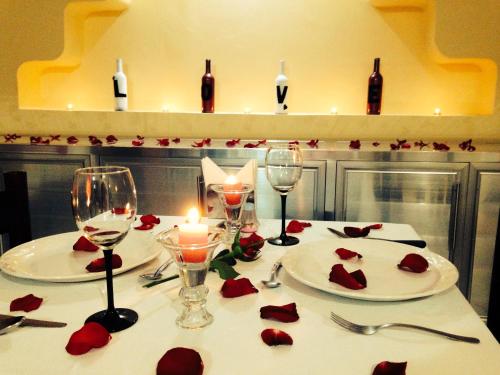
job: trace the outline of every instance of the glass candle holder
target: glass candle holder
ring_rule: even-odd
[[[206,309],[206,299],[208,292],[208,288],[204,285],[206,276],[209,269],[214,251],[223,240],[224,230],[220,228],[212,227],[208,227],[208,238],[206,243],[200,244],[185,244],[179,243],[179,237],[180,229],[177,227],[160,233],[156,237],[157,241],[163,245],[171,254],[178,267],[180,278],[182,282],[182,287],[180,295],[183,299],[184,309],[176,320],[177,325],[184,328],[200,328],[209,324],[213,321],[213,317]]]
[[[253,190],[252,185],[246,184],[240,184],[240,187],[236,188],[229,188],[223,184],[211,185],[212,190],[216,192],[223,206],[226,217],[226,221],[225,225],[226,229],[225,242],[228,244],[232,244],[236,234],[241,227],[241,216],[243,211],[242,208],[244,205],[248,196]]]

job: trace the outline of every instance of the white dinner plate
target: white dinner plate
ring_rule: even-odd
[[[101,250],[95,252],[75,251],[71,248],[82,234],[81,232],[69,232],[42,238],[20,245],[6,252],[0,259],[0,269],[7,274],[21,278],[54,282],[76,282],[100,279],[105,277],[105,272],[97,272],[93,273],[86,271],[85,267],[93,260],[104,256]],[[122,267],[113,270],[113,274],[120,274],[145,263],[157,257],[162,250],[161,245],[156,242],[150,232],[143,232],[131,230],[122,242],[115,248],[114,253],[119,254],[123,262]]]
[[[446,259],[437,254],[410,246],[393,242],[361,239],[333,239],[301,244],[290,248],[282,259],[283,266],[292,277],[307,285],[333,294],[356,299],[378,301],[393,301],[413,299],[439,293],[453,286],[458,281],[458,272],[455,266]],[[349,273],[361,268],[367,279],[367,287],[360,290],[352,290],[335,283],[329,281],[329,274],[333,265],[341,262]],[[414,273],[401,270],[396,266],[408,253],[416,253],[422,255],[429,263],[429,269],[422,273]],[[334,250],[342,247],[359,253],[364,257],[359,260],[341,260]]]

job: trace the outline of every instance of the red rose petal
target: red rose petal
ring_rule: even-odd
[[[60,139],[61,135],[49,135],[50,139],[50,141],[60,141]]]
[[[128,211],[128,209],[124,207],[115,207],[117,208],[112,208],[112,213],[116,215],[123,215],[127,213]]]
[[[161,138],[157,139],[157,144],[164,147],[169,146],[169,138]]]
[[[406,271],[417,273],[421,273],[426,271],[429,266],[428,262],[425,258],[418,254],[414,253],[410,253],[404,257],[402,261],[397,265],[399,269]]]
[[[160,224],[160,218],[157,217],[151,214],[149,214],[141,216],[140,221],[144,224]]]
[[[376,141],[377,142],[374,142],[371,144],[375,147],[377,147],[381,144],[380,143]]]
[[[366,288],[367,284],[366,279],[362,271],[358,270],[351,273],[348,273],[345,269],[342,264],[335,264],[332,268],[329,277],[329,281],[333,282],[350,289],[357,290]]]
[[[172,143],[173,142],[177,144],[180,143],[181,139],[177,137],[177,138],[172,139]]]
[[[295,141],[289,141],[288,144],[291,145],[298,145],[301,143],[297,140],[293,140]]]
[[[370,231],[370,227],[368,226],[363,228],[353,227],[349,227],[349,226],[343,228],[345,234],[353,238],[364,237],[368,235]]]
[[[361,145],[361,143],[359,139],[357,140],[351,140],[349,146],[350,149],[356,149],[356,150],[360,149]]]
[[[318,148],[319,139],[312,139],[306,143],[309,147],[314,148]]]
[[[72,334],[66,346],[66,351],[73,355],[78,355],[85,354],[93,348],[99,348],[104,346],[111,340],[111,336],[107,330],[100,324],[93,322],[88,322],[80,329]]]
[[[374,370],[372,374],[373,375],[405,375],[406,373],[407,362],[396,363],[394,362],[383,361],[378,364],[377,365]]]
[[[247,143],[242,147],[247,148],[255,148],[259,147],[260,143]]]
[[[154,224],[150,223],[145,223],[141,225],[133,228],[136,230],[138,230],[145,231],[150,230],[154,228]]]
[[[302,222],[295,220],[291,220],[287,226],[286,228],[286,232],[289,233],[299,233],[303,231],[305,227],[310,227],[313,225],[310,223],[306,222]]]
[[[119,140],[113,135],[108,135],[106,138],[107,145],[108,144],[114,144]]]
[[[98,251],[99,247],[90,242],[85,236],[81,236],[75,243],[73,246],[73,250],[78,251],[82,251],[93,252]]]
[[[200,148],[204,146],[205,144],[204,140],[202,140],[198,142],[194,141],[191,146],[195,148]]]
[[[421,151],[424,147],[428,146],[428,143],[425,143],[421,140],[419,141],[414,142],[414,146],[417,147],[419,147]]]
[[[372,224],[367,226],[368,228],[377,230],[382,228],[383,226],[383,224],[379,223],[375,224]]]
[[[192,349],[180,347],[176,347],[167,351],[158,362],[156,372],[157,375],[202,375],[204,368],[203,362],[199,353]]]
[[[10,311],[22,311],[29,312],[38,309],[43,301],[43,298],[36,297],[32,293],[23,297],[15,299],[10,303]]]
[[[95,136],[91,135],[88,138],[90,143],[93,145],[100,145],[98,146],[102,145],[102,141]]]
[[[279,306],[270,305],[262,307],[260,310],[260,317],[263,319],[267,319],[276,320],[282,322],[294,322],[300,319],[297,311],[295,302],[290,304]]]
[[[286,345],[292,345],[293,341],[292,337],[285,332],[277,329],[269,328],[271,329],[266,329],[261,332],[261,337],[264,342],[269,346]]]
[[[86,266],[86,270],[89,272],[100,272],[105,271],[105,259],[103,256],[102,258],[98,258],[94,260]],[[122,261],[121,257],[117,254],[112,254],[112,269],[120,268],[122,265]]]
[[[79,142],[78,138],[74,136],[71,136],[67,137],[67,143],[70,144],[75,144]]]
[[[238,279],[230,279],[226,280],[222,286],[221,291],[223,297],[228,298],[233,298],[245,295],[254,293],[258,293],[258,291],[253,285],[248,278],[242,278]]]
[[[142,146],[144,143],[144,139],[140,139],[136,138],[137,139],[132,140],[132,145],[138,147]]]
[[[357,255],[358,259],[362,259],[362,255],[354,251],[349,250],[344,248],[339,248],[335,250],[335,251],[342,260],[347,260],[356,257]]]
[[[238,258],[244,261],[250,261],[254,260],[258,258],[260,253],[260,249],[264,246],[264,238],[253,232],[250,236],[246,237],[240,237],[240,247],[242,248],[243,254]]]

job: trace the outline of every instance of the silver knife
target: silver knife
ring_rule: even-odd
[[[359,238],[378,240],[387,241],[405,244],[408,245],[420,248],[425,248],[427,245],[425,241],[421,240],[395,240],[378,238],[370,237],[361,237]],[[331,232],[342,238],[352,238],[350,237],[344,233],[333,228],[328,227],[327,229]]]
[[[67,323],[61,322],[49,321],[34,319],[27,318],[19,325],[22,326],[45,327],[48,328],[64,327],[68,324]],[[16,316],[11,315],[8,315],[0,314],[0,321],[6,319],[12,318]]]

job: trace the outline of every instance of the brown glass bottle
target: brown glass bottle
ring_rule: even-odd
[[[381,111],[383,81],[382,75],[380,73],[380,58],[374,58],[374,68],[372,73],[369,78],[368,83],[367,114],[372,115],[379,115]]]
[[[205,73],[202,78],[201,94],[202,100],[202,113],[214,113],[214,96],[215,80],[211,72],[211,60],[207,59],[206,62],[206,69]]]

